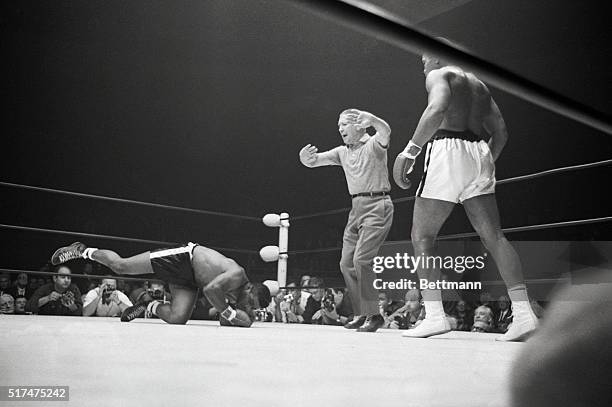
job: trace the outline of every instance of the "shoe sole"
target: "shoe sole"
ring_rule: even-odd
[[[503,335],[495,338],[496,341],[505,342],[523,342],[530,338],[534,333],[535,333],[536,329],[529,331],[519,336],[515,339],[503,339]]]
[[[61,262],[59,262],[59,254],[62,249],[64,249],[63,247],[61,248],[56,250],[51,257],[51,264],[55,266],[61,264]]]
[[[120,320],[122,322],[128,322],[128,323],[138,318],[143,317],[146,312],[146,308],[145,310],[138,312],[139,313],[135,316],[131,318],[128,318],[128,315],[133,313],[135,311],[130,312],[124,316],[125,315],[121,315]]]
[[[429,334],[425,336],[415,336],[407,335],[406,333],[402,334],[402,337],[411,338],[430,338],[428,337],[444,334],[449,332],[452,330],[448,329],[450,330],[445,330],[437,331],[434,333]]]
[[[51,264],[55,266],[61,264],[65,263],[68,261],[80,258],[82,256],[78,255],[76,257],[72,257],[66,260],[62,260],[59,255],[60,252],[69,248],[75,246],[75,248],[83,244],[80,242],[75,242],[67,246],[62,247],[56,250],[51,257]]]

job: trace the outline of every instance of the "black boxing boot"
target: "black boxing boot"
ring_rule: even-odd
[[[147,308],[147,303],[140,303],[135,305],[134,305],[127,308],[123,311],[120,318],[122,322],[129,322],[136,318],[143,317]]]
[[[88,247],[84,244],[79,242],[75,242],[71,244],[71,245],[57,249],[52,255],[51,260],[52,265],[58,265],[74,259],[83,258],[83,254]]]

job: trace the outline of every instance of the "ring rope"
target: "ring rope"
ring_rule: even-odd
[[[90,198],[137,205],[201,214],[223,216],[256,221],[260,222],[261,218],[227,213],[172,206],[125,199],[60,190],[6,182],[0,181],[0,186],[61,194],[65,195]],[[612,164],[612,159],[609,159],[600,161],[571,166],[562,167],[524,175],[504,179],[496,181],[498,185],[514,182],[527,180],[549,175],[578,170],[593,168]],[[348,212],[353,208],[348,207],[303,215],[290,217],[292,221]],[[414,200],[415,196],[393,199],[392,202],[396,204]]]
[[[565,221],[534,225],[529,225],[516,227],[504,228],[501,230],[505,233],[512,233],[544,229],[573,226],[596,223],[600,223],[612,221],[612,216],[603,217],[579,220]],[[287,253],[291,254],[299,254],[318,253],[340,251],[343,247],[329,247],[329,248],[294,250]],[[444,235],[437,238],[437,240],[447,240],[478,236],[477,232],[465,232],[456,234]],[[410,240],[406,240],[405,242],[410,242]]]
[[[545,176],[552,175],[577,170],[587,169],[604,166],[612,164],[612,159],[609,159],[588,163],[551,169],[529,174],[498,180],[495,184],[500,185],[515,182],[533,179]],[[348,212],[353,208],[347,207],[349,208],[343,208],[321,212],[291,217],[292,221],[340,213]],[[417,197],[413,196],[410,196],[408,197],[399,198],[391,200],[394,204],[412,201]]]
[[[17,188],[21,189],[52,193],[80,197],[88,198],[106,201],[151,207],[155,208],[166,209],[184,212],[208,215],[211,215],[241,219],[261,222],[261,218],[213,211],[189,208],[175,206],[162,204],[152,203],[141,201],[97,195],[47,188],[33,186],[0,181],[0,186]]]
[[[76,274],[70,274],[70,277],[85,278],[96,280],[112,279],[114,280],[135,281],[139,282],[146,281],[150,281],[157,280],[154,278],[128,277],[112,275],[99,275],[74,273]],[[41,271],[16,269],[0,268],[0,273],[21,274],[21,273],[48,276],[56,276],[60,275],[65,276],[65,274],[56,273],[48,271]],[[528,279],[524,281],[529,284],[544,284],[566,282],[571,280],[568,278],[537,278],[533,279]],[[304,286],[302,287],[279,287],[280,290],[313,290],[319,288],[347,289],[343,286],[330,286],[318,287]],[[484,285],[505,285],[506,283],[502,281],[489,280],[480,282]]]
[[[76,274],[70,274],[70,277],[94,279],[100,280],[105,279],[111,279],[129,281],[135,281],[139,282],[146,281],[152,281],[157,279],[151,278],[127,277],[115,275],[95,275],[75,273]],[[4,273],[17,274],[23,273],[28,274],[53,276],[60,275],[66,275],[61,273],[30,270],[0,268],[0,272]],[[554,278],[543,278],[541,279],[525,279],[526,283],[531,284],[540,284],[557,283],[571,281],[567,278],[552,279]],[[285,286],[278,289],[295,290],[300,290],[324,288],[341,289],[346,289],[346,286],[326,286],[322,287],[306,286],[295,287]],[[489,281],[480,281],[484,285],[505,285],[505,282],[491,280]]]
[[[437,40],[423,31],[413,27],[382,9],[367,3],[357,0],[332,1],[328,0],[289,0],[289,2],[324,19],[329,19],[334,22],[412,53],[419,54],[426,52],[438,55],[476,72],[494,86],[519,98],[612,136],[612,124],[609,117],[591,107],[563,95],[500,66],[470,53]]]
[[[577,170],[589,169],[602,166],[606,166],[612,164],[612,159],[605,160],[577,165],[556,168],[554,169],[546,170],[535,173],[519,176],[503,179],[498,181],[497,184],[503,184],[520,181],[556,174]]]
[[[522,232],[526,231],[555,228],[560,227],[570,227],[572,226],[612,221],[612,215],[607,217],[593,218],[589,219],[558,222],[544,224],[515,227],[501,229],[506,233]],[[448,240],[469,237],[475,237],[479,235],[475,232],[469,232],[467,233],[463,233],[441,236],[438,240]]]
[[[30,227],[17,225],[0,224],[0,229],[8,229],[25,231],[69,235],[73,236],[86,237],[110,240],[134,242],[166,246],[181,244],[177,242],[171,242],[133,238],[118,236],[104,235],[70,231]],[[222,247],[211,247],[209,248],[219,251],[235,252],[249,254],[258,254],[259,252],[255,250],[243,249],[237,249]]]
[[[565,282],[569,282],[572,280],[569,278],[541,278],[539,279],[526,279],[525,282],[531,284],[544,284]],[[346,289],[346,286],[323,286],[319,287],[313,286],[304,286],[296,287],[287,286],[285,287],[279,287],[279,289],[294,290],[299,290],[324,288],[341,289]],[[506,283],[502,280],[499,281],[495,280],[485,280],[479,282],[485,285],[506,285]]]
[[[68,276],[73,277],[80,278],[101,279],[110,279],[132,281],[158,281],[158,279],[152,278],[148,278],[128,277],[112,275],[96,275],[75,273]],[[10,273],[15,274],[26,273],[24,274],[47,275],[51,276],[62,275],[66,275],[61,273],[40,271],[28,270],[14,269],[0,268],[0,272]]]

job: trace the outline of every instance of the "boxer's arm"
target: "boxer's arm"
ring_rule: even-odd
[[[225,297],[225,293],[235,290],[242,286],[248,279],[243,268],[233,261],[228,259],[224,263],[224,272],[217,276],[203,288],[203,293],[212,306],[221,312],[222,312],[228,308]]]
[[[451,100],[451,91],[448,79],[449,72],[440,69],[430,72],[426,79],[426,86],[428,93],[428,105],[422,115],[412,138],[407,144],[403,151],[396,158],[393,168],[393,179],[398,186],[403,189],[407,189],[411,187],[411,182],[408,178],[408,174],[412,172],[415,162],[423,147],[432,137],[438,129],[443,121]]]
[[[494,161],[496,161],[501,153],[508,139],[508,134],[505,122],[499,108],[493,98],[491,97],[489,113],[484,117],[483,126],[490,135],[490,139],[488,143]]]
[[[447,77],[449,73],[442,70],[435,70],[428,75],[426,81],[426,87],[428,91],[428,104],[420,119],[411,141],[415,144],[421,147],[429,141],[441,124],[444,118],[450,103],[451,95],[451,91]]]

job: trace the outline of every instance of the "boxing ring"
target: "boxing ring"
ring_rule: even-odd
[[[31,323],[32,316],[10,316],[3,321],[2,340],[4,349],[15,349],[2,357],[10,367],[10,375],[3,375],[2,384],[19,382],[25,376],[29,384],[70,385],[70,402],[57,402],[52,405],[122,406],[211,405],[223,407],[244,404],[256,407],[290,403],[295,406],[310,406],[325,400],[328,405],[370,405],[437,406],[471,405],[508,406],[507,384],[512,361],[523,344],[494,341],[495,334],[451,332],[432,340],[405,340],[397,331],[381,330],[376,334],[357,334],[341,327],[267,323],[256,323],[249,329],[221,327],[215,321],[191,321],[185,326],[168,325],[159,320],[138,319],[130,323],[119,323],[118,318],[91,318],[39,316],[36,324]],[[29,350],[42,344],[45,348],[33,355]],[[434,378],[445,383],[444,389],[439,389]],[[18,404],[25,406],[41,404],[23,401]]]
[[[2,315],[0,358],[4,363],[0,386],[19,385],[70,386],[70,401],[58,401],[55,405],[119,406],[164,405],[265,406],[287,404],[294,406],[330,405],[477,406],[511,406],[510,382],[513,363],[526,344],[494,341],[497,334],[461,332],[454,331],[428,339],[406,339],[396,330],[381,329],[375,334],[358,334],[343,327],[257,322],[249,329],[222,327],[215,321],[190,320],[186,325],[170,325],[156,319],[137,319],[129,323],[120,323],[118,318],[89,318],[19,315]],[[473,69],[501,89],[607,134],[612,134],[612,125],[601,115],[587,107],[409,27],[377,9],[364,9],[362,2],[296,1],[298,6],[411,52],[432,51]],[[338,253],[342,248],[289,249],[289,223],[305,222],[314,218],[348,213],[350,207],[309,214],[268,214],[263,219],[264,226],[279,227],[279,242],[265,251],[249,248],[208,246],[230,256],[235,253],[278,263],[275,278],[280,289],[287,286],[288,261],[294,256]],[[246,222],[262,223],[262,216],[248,216],[55,189],[0,180],[1,188],[64,196],[75,199],[188,214],[214,216]],[[103,248],[107,242],[131,243],[136,245],[169,246],[176,242],[139,237],[92,233],[31,225],[1,223],[0,230],[58,237],[58,247],[75,239],[96,242]],[[499,186],[572,172],[610,166],[611,159],[545,170],[498,180]],[[611,222],[612,216],[570,219],[504,228],[507,234]],[[55,273],[0,265],[0,272],[49,276]],[[392,199],[398,208],[396,215],[406,217],[410,214],[401,205],[415,201],[413,196]],[[439,240],[459,240],[477,236],[473,231],[442,235]],[[72,275],[76,278],[100,279],[105,277],[128,281],[144,280],[111,275]],[[39,402],[19,401],[20,406],[37,406]],[[527,279],[527,285],[554,282]],[[0,406],[12,404],[0,400]]]

